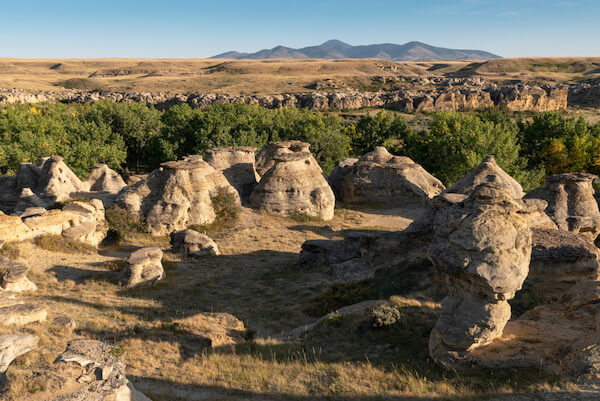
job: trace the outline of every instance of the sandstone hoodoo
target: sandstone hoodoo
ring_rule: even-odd
[[[273,165],[265,173],[251,195],[250,202],[256,208],[287,216],[296,213],[328,220],[334,217],[335,198],[332,190],[323,176],[321,168],[308,149],[309,144],[296,141],[278,142],[272,157]]]
[[[255,168],[255,155],[256,149],[253,147],[223,147],[206,150],[205,161],[215,169],[222,172],[229,182],[237,191],[241,198],[245,199],[249,197],[257,183],[259,178]]]
[[[159,247],[149,247],[140,249],[131,254],[127,261],[128,263],[122,274],[121,283],[128,288],[146,285],[151,285],[160,280],[164,277],[164,270],[162,264],[163,253]]]
[[[544,185],[528,193],[526,199],[541,199],[547,202],[546,214],[554,221],[560,230],[571,231],[584,234],[595,240],[600,232],[600,211],[594,195],[594,190],[592,183],[597,176],[583,173],[567,173],[546,177]]]
[[[201,156],[195,155],[187,157],[183,160],[163,163],[160,168],[150,173],[146,179],[138,181],[134,185],[123,190],[116,201],[118,205],[125,208],[130,215],[139,218],[144,218],[149,232],[154,235],[165,235],[177,230],[181,230],[195,224],[208,224],[214,221],[216,215],[213,207],[212,198],[221,187],[236,195],[236,203],[240,202],[237,192],[229,183],[221,171],[216,170],[203,160]]]
[[[338,166],[339,170],[335,172],[335,176],[341,174],[344,167],[347,174],[341,189],[335,188],[341,195],[340,200],[345,203],[379,204],[386,207],[416,207],[429,205],[431,199],[441,193],[445,188],[443,184],[408,157],[391,155],[384,147],[377,147],[374,151],[363,155],[351,168]],[[336,188],[342,180],[338,177],[333,176],[330,180],[336,183]]]
[[[86,186],[89,186],[90,191],[105,192],[112,194],[117,194],[122,189],[127,186],[124,180],[117,172],[111,169],[105,164],[97,164],[92,169],[90,175],[85,183]]]
[[[256,155],[255,161],[257,174],[262,177],[269,169],[275,165],[275,157],[284,154],[305,152],[310,153],[310,144],[297,140],[291,140],[287,141],[282,141],[276,142],[263,146]]]
[[[353,166],[360,160],[356,158],[345,158],[339,162],[337,166],[334,167],[328,177],[328,181],[332,189],[337,200],[341,200],[343,197],[343,191],[345,182],[347,178],[351,175],[353,170]]]
[[[437,213],[433,226],[435,235],[429,249],[429,255],[434,265],[446,278],[449,288],[449,295],[442,303],[441,315],[430,336],[430,354],[435,361],[447,367],[458,367],[472,350],[488,343],[500,336],[511,315],[511,308],[507,301],[520,289],[528,274],[532,246],[530,229],[527,224],[527,219],[520,214],[522,203],[514,199],[511,187],[498,183],[483,183],[473,189],[470,195],[463,201],[443,209]]]
[[[219,255],[220,253],[217,245],[209,236],[190,229],[172,232],[169,240],[171,244],[174,252],[195,256],[214,255]]]

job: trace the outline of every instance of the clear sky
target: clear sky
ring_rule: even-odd
[[[299,47],[318,44],[330,39],[339,39],[353,45],[380,43],[404,43],[415,40],[442,47],[485,50],[507,57],[532,56],[600,56],[600,0],[274,0],[164,0],[0,0],[0,57],[66,58],[119,57],[207,57],[230,50],[251,52],[280,45]]]

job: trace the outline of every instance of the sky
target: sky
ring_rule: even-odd
[[[0,57],[59,58],[137,57],[144,58],[205,58],[230,50],[252,52],[276,46],[301,47],[319,44],[331,39],[338,39],[353,45],[418,41],[441,47],[484,50],[506,57],[569,56],[600,56],[600,0],[280,0],[214,0],[206,1],[176,0],[42,0],[0,0]]]

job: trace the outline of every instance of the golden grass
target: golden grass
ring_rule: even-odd
[[[48,234],[38,238],[37,241],[38,245],[43,249],[53,252],[59,252],[69,254],[93,254],[97,252],[96,248],[88,244],[83,243],[79,241],[63,237],[64,236],[53,234]]]

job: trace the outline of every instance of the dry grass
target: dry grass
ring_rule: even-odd
[[[297,265],[299,248],[305,240],[334,237],[343,229],[370,225],[376,215],[347,210],[338,213],[332,221],[300,224],[290,219],[244,209],[233,227],[214,236],[222,252],[222,256],[191,259],[165,252],[166,278],[151,288],[126,289],[116,284],[118,260],[125,257],[141,243],[156,243],[169,247],[164,238],[154,239],[139,233],[135,241],[94,255],[72,255],[52,252],[26,243],[20,245],[26,263],[33,267],[29,277],[40,287],[34,297],[51,311],[47,323],[29,325],[17,330],[41,336],[40,347],[15,361],[9,368],[10,393],[17,400],[36,400],[55,388],[53,382],[34,372],[45,372],[72,337],[81,336],[105,341],[123,353],[128,366],[127,375],[139,389],[156,401],[215,399],[239,400],[386,399],[413,397],[433,399],[456,399],[500,392],[515,392],[538,388],[554,388],[554,380],[538,373],[518,371],[491,375],[462,376],[436,368],[427,357],[427,339],[440,307],[434,300],[406,292],[406,296],[393,298],[389,303],[402,311],[400,321],[386,329],[369,329],[372,317],[369,311],[327,320],[302,339],[283,342],[271,339],[285,331],[314,321],[305,311],[315,297],[325,291],[331,283],[330,271],[324,267],[301,268]],[[229,313],[241,320],[248,331],[238,343],[209,348],[204,333],[217,328],[205,325],[209,320],[197,321],[195,316],[214,312]],[[71,316],[78,324],[74,332],[51,323],[58,314]],[[15,332],[14,328],[0,327],[0,332]]]
[[[53,252],[59,252],[69,254],[93,254],[97,252],[96,248],[92,246],[73,239],[66,238],[60,235],[50,234],[38,238],[37,241],[38,245],[43,249]]]
[[[493,81],[518,80],[536,80],[550,82],[564,82],[599,76],[600,58],[541,58],[503,59],[486,61],[393,62],[370,59],[344,60],[228,60],[206,59],[99,59],[87,60],[65,59],[22,59],[0,58],[0,87],[24,89],[34,91],[67,88],[114,90],[119,91],[158,91],[170,93],[211,92],[245,95],[306,92],[313,83],[328,78],[340,84],[360,90],[377,90],[382,88],[371,77],[378,76],[429,76],[433,75],[452,76],[482,76]]]

